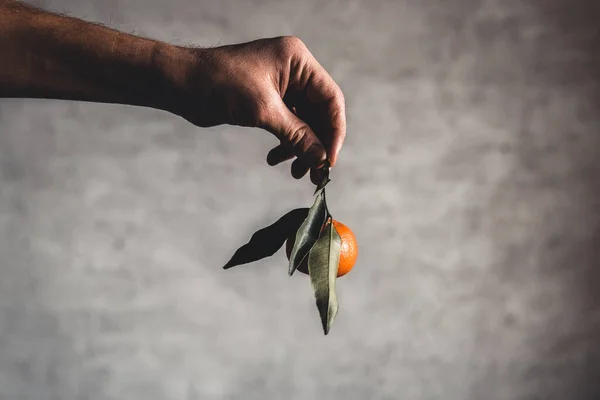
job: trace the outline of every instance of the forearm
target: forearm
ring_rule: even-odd
[[[44,98],[127,104],[157,108],[173,112],[179,95],[178,91],[185,87],[191,55],[184,49],[156,41],[127,34],[99,25],[73,18],[42,11],[15,1],[0,0],[0,97],[35,98]]]

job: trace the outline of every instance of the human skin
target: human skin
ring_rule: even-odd
[[[335,165],[346,134],[345,102],[341,89],[313,56],[301,40],[295,37],[279,37],[211,48],[183,47],[129,34],[76,18],[48,12],[14,0],[0,0],[0,97],[56,99],[121,104],[154,108],[175,114],[200,127],[209,127],[225,124],[261,128],[275,135],[281,142],[267,154],[267,161],[271,166],[295,158],[291,167],[292,176],[299,179],[309,171],[314,184],[320,180],[319,170],[328,161],[331,167]]]

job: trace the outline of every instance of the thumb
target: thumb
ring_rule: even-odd
[[[285,147],[291,148],[294,154],[311,168],[319,168],[324,164],[327,158],[327,153],[323,145],[317,136],[307,123],[303,121],[290,111],[283,101],[279,101],[260,126],[275,135]]]

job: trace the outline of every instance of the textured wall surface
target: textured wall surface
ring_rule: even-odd
[[[600,199],[597,195],[600,175],[598,8],[594,1],[396,0],[299,1],[263,0],[116,0],[90,1],[52,0],[34,4],[176,44],[216,45],[289,34],[300,36],[346,92],[349,136],[327,193],[332,213],[355,231],[361,249],[355,271],[338,281],[340,311],[329,336],[323,337],[308,280],[299,274],[289,279],[283,251],[266,261],[227,271],[220,268],[249,235],[293,207],[310,205],[313,185],[290,178],[287,166],[268,167],[264,159],[276,139],[258,130],[224,127],[202,130],[168,113],[133,107],[57,101],[0,100],[0,400],[340,399],[581,400],[600,399]]]

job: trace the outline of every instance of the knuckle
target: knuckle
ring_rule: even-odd
[[[288,136],[288,140],[293,148],[301,151],[305,150],[306,145],[308,137],[308,131],[307,127],[303,126],[293,126],[289,131]]]
[[[295,36],[284,36],[279,38],[279,46],[281,51],[286,54],[295,54],[306,50],[306,46],[303,41],[299,38]]]
[[[301,139],[303,134],[301,130],[294,127],[289,127],[288,130],[287,135],[286,135],[290,145],[294,148],[296,148]]]

